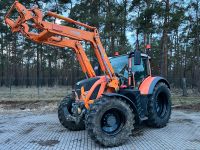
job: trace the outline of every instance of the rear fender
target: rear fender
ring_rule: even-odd
[[[154,77],[150,76],[148,77],[144,80],[143,81],[140,85],[139,88],[141,95],[149,95],[153,94],[153,91],[155,87],[157,84],[157,83],[162,82],[164,82],[168,87],[169,89],[170,87],[170,86],[168,82],[165,78],[157,76]]]

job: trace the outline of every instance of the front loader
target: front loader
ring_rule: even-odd
[[[61,102],[58,109],[58,117],[62,125],[70,130],[81,130],[86,128],[91,138],[102,145],[111,147],[120,145],[127,141],[129,137],[134,131],[134,126],[145,120],[149,126],[158,128],[163,127],[167,124],[171,114],[171,103],[170,86],[166,79],[156,76],[151,76],[150,58],[147,54],[141,53],[138,49],[125,55],[115,56],[109,59],[101,42],[97,28],[73,20],[69,18],[64,17],[52,12],[48,12],[44,15],[41,10],[37,8],[27,9],[16,0],[5,17],[6,24],[11,28],[12,32],[20,32],[29,39],[33,41],[59,47],[67,47],[73,49],[76,55],[86,79],[80,81],[76,84],[72,94],[65,97]],[[99,64],[97,67],[102,74],[98,74],[94,70],[81,44],[82,41],[89,42],[93,48],[95,54]],[[57,18],[83,28],[80,29],[49,22],[44,19],[47,16]],[[11,18],[14,10],[18,11],[18,17],[14,19]]]

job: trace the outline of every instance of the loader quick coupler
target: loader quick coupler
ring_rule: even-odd
[[[82,111],[84,108],[84,103],[82,102],[74,102],[76,103],[72,103],[72,109],[71,110],[74,115],[75,116],[79,116],[82,112]]]
[[[84,116],[85,112],[84,103],[82,102],[74,102],[76,103],[72,103],[72,107],[71,110],[72,114],[67,113],[65,114],[66,120],[70,121],[74,121],[76,124],[80,124],[79,123],[82,119]]]

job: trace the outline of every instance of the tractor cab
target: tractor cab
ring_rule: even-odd
[[[111,64],[116,74],[120,79],[120,84],[122,88],[125,87],[131,86],[132,87],[138,88],[141,82],[146,78],[151,75],[150,62],[149,63],[150,57],[146,54],[145,53],[137,54],[135,56],[135,52],[131,52],[131,53],[123,55],[116,56],[111,58],[110,59]]]

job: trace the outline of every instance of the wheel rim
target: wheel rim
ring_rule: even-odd
[[[165,117],[166,113],[167,113],[168,103],[168,98],[166,94],[161,92],[161,93],[158,94],[156,101],[156,105],[157,115],[162,118]]]
[[[125,123],[125,115],[119,110],[115,108],[114,108],[112,109],[111,109],[105,112],[102,118],[101,119],[101,128],[103,132],[107,134],[112,135],[119,133],[123,127]]]

